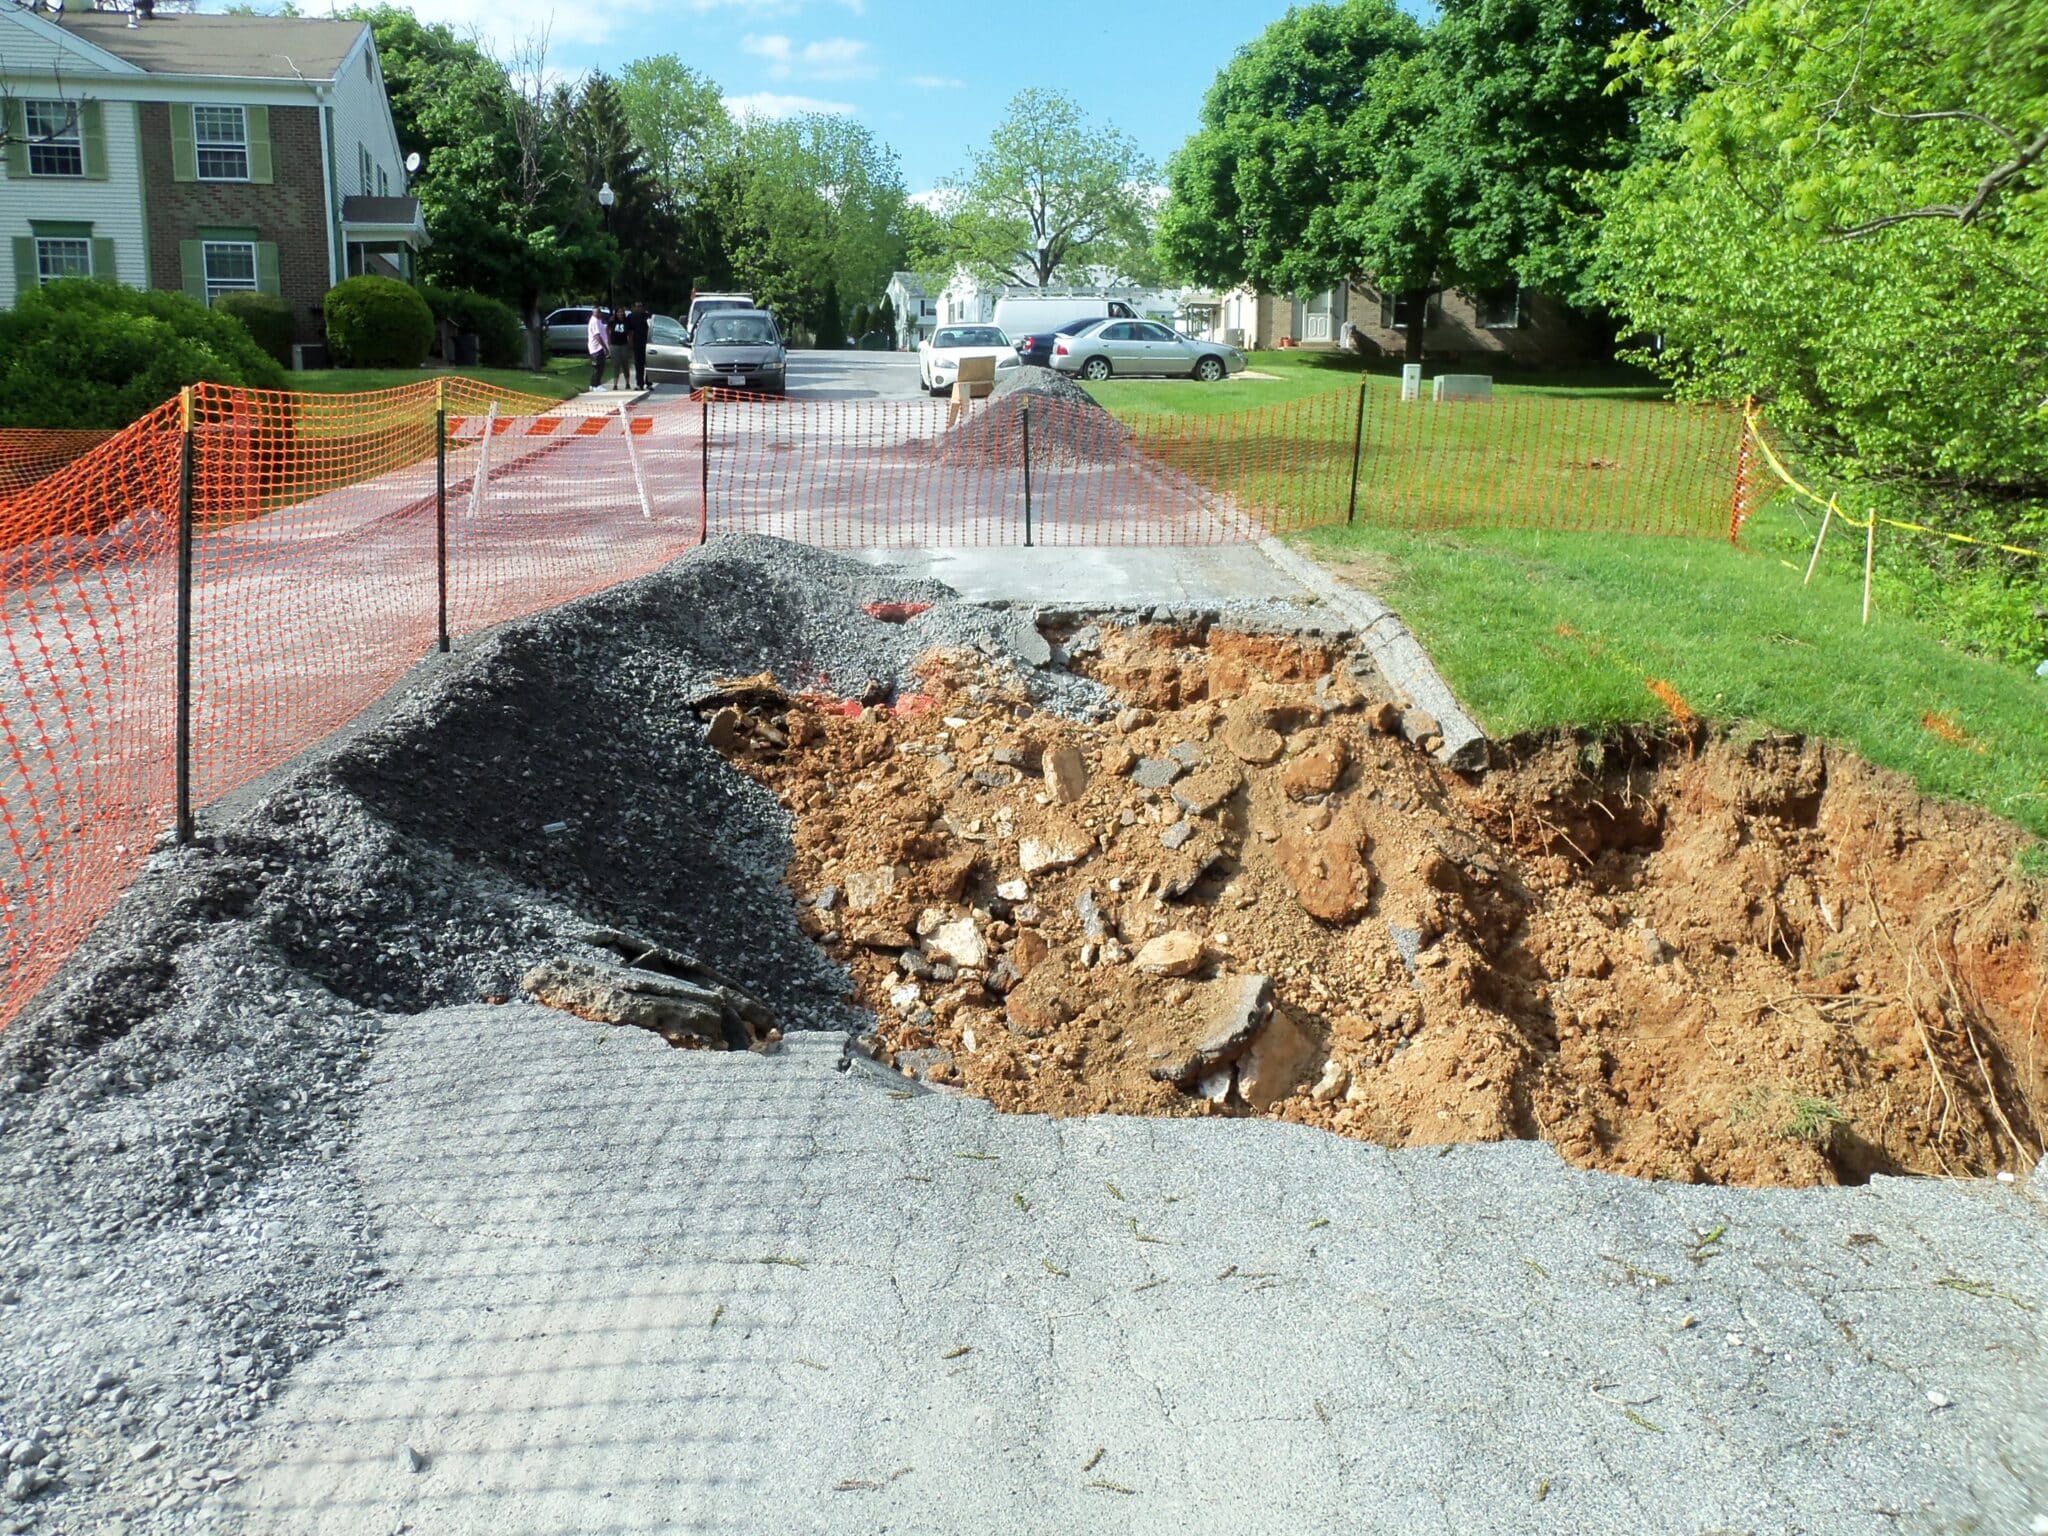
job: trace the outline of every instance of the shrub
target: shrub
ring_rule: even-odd
[[[408,284],[393,279],[367,275],[349,278],[328,291],[325,298],[326,332],[329,349],[339,366],[364,368],[415,368],[425,361],[435,339],[434,317],[424,298]]]
[[[94,280],[68,279],[26,291],[12,312],[0,312],[0,426],[114,428],[128,425],[190,384],[204,381],[260,389],[287,388],[286,375],[239,321],[181,293],[137,290]]]
[[[281,365],[289,367],[296,334],[296,319],[291,305],[277,296],[256,292],[226,293],[216,299],[213,306],[216,310],[232,316],[245,327],[258,346]]]
[[[417,290],[426,301],[437,323],[445,320],[458,333],[471,333],[479,337],[479,361],[483,366],[506,368],[524,367],[527,359],[525,326],[513,306],[474,291],[422,285]]]

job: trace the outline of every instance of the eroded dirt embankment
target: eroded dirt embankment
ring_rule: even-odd
[[[1906,782],[1831,747],[1784,737],[1634,734],[1588,743],[1564,735],[1515,744],[1479,779],[1447,772],[1399,733],[1393,709],[1362,694],[1332,649],[1234,634],[1154,628],[1073,636],[1076,664],[1130,702],[1115,721],[1086,726],[1034,708],[969,657],[930,657],[926,696],[892,712],[756,692],[714,719],[714,742],[795,813],[792,884],[806,929],[849,967],[880,1023],[875,1049],[911,1073],[978,1092],[1005,1109],[1055,1112],[1266,1113],[1393,1145],[1541,1136],[1575,1163],[1651,1177],[1765,1185],[1862,1180],[1874,1171],[1964,1174],[2029,1167],[2040,1153],[2048,1094],[2048,961],[2040,892],[2014,876],[2015,830],[1979,814],[1922,800]]]

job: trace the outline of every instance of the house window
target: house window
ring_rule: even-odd
[[[371,155],[366,146],[359,145],[359,193],[367,195],[373,191],[373,163]]]
[[[85,172],[79,110],[72,104],[61,101],[31,100],[24,103],[25,128],[29,142],[28,150],[29,170],[32,175],[82,177]]]
[[[1475,295],[1474,304],[1478,324],[1485,329],[1516,329],[1521,323],[1520,290],[1515,284],[1502,288]]]
[[[35,241],[38,282],[45,283],[70,278],[88,278],[92,276],[91,243],[88,238],[68,237],[39,237]]]
[[[379,166],[376,173],[377,187],[377,192],[380,197],[389,195],[389,183],[388,174],[383,167]]]
[[[203,242],[204,279],[207,302],[211,303],[224,293],[256,290],[258,286],[256,248],[252,241],[208,241]]]
[[[1407,329],[1413,317],[1413,298],[1409,293],[1395,294],[1382,292],[1380,299],[1380,324],[1385,329]],[[1424,324],[1426,328],[1438,320],[1440,313],[1440,302],[1437,294],[1431,294],[1424,309]]]
[[[196,105],[193,110],[197,176],[202,180],[248,181],[250,172],[246,112],[239,106]]]

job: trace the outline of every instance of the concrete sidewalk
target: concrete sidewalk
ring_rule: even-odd
[[[430,1013],[399,1023],[377,1047],[350,1166],[385,1234],[388,1284],[362,1322],[297,1369],[268,1419],[268,1464],[248,1470],[227,1528],[298,1533],[897,1532],[1602,1532],[2024,1530],[2048,1508],[2041,1303],[2048,1298],[2048,1209],[2011,1186],[1886,1180],[1866,1189],[1751,1192],[1645,1184],[1567,1169],[1544,1144],[1387,1151],[1272,1122],[1001,1118],[979,1103],[906,1092],[865,1063],[842,1074],[837,1037],[798,1036],[775,1058],[671,1052],[653,1037],[514,1005]]]
[[[866,563],[944,582],[971,602],[1024,604],[1058,608],[1136,609],[1155,605],[1179,612],[1256,603],[1282,603],[1306,607],[1316,602],[1316,594],[1250,543],[1217,545],[1109,546],[874,548],[853,552]],[[1343,623],[1342,616],[1331,613],[1329,623]]]

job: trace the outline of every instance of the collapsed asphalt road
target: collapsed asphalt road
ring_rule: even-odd
[[[2040,1392],[2048,1219],[2021,1187],[1881,1180],[1859,1191],[1744,1192],[1642,1184],[1568,1170],[1542,1145],[1390,1153],[1275,1124],[1006,1118],[842,1064],[842,1037],[867,1021],[793,919],[788,819],[711,749],[691,702],[738,675],[860,698],[911,689],[926,648],[967,644],[1008,666],[1037,702],[1085,718],[1113,708],[1105,689],[1060,670],[1028,621],[950,601],[943,589],[769,540],[724,540],[642,581],[504,628],[420,672],[377,716],[206,816],[200,847],[165,855],[0,1047],[0,1435],[10,1460],[8,1518],[29,1530],[1067,1529],[1097,1523],[1184,1527],[1199,1509],[1229,1529],[1867,1530],[2024,1527],[2048,1502]],[[548,961],[622,966],[658,949],[690,957],[785,1035],[772,1054],[675,1052],[656,1036],[501,999]],[[900,626],[860,612],[881,600],[935,604]]]

